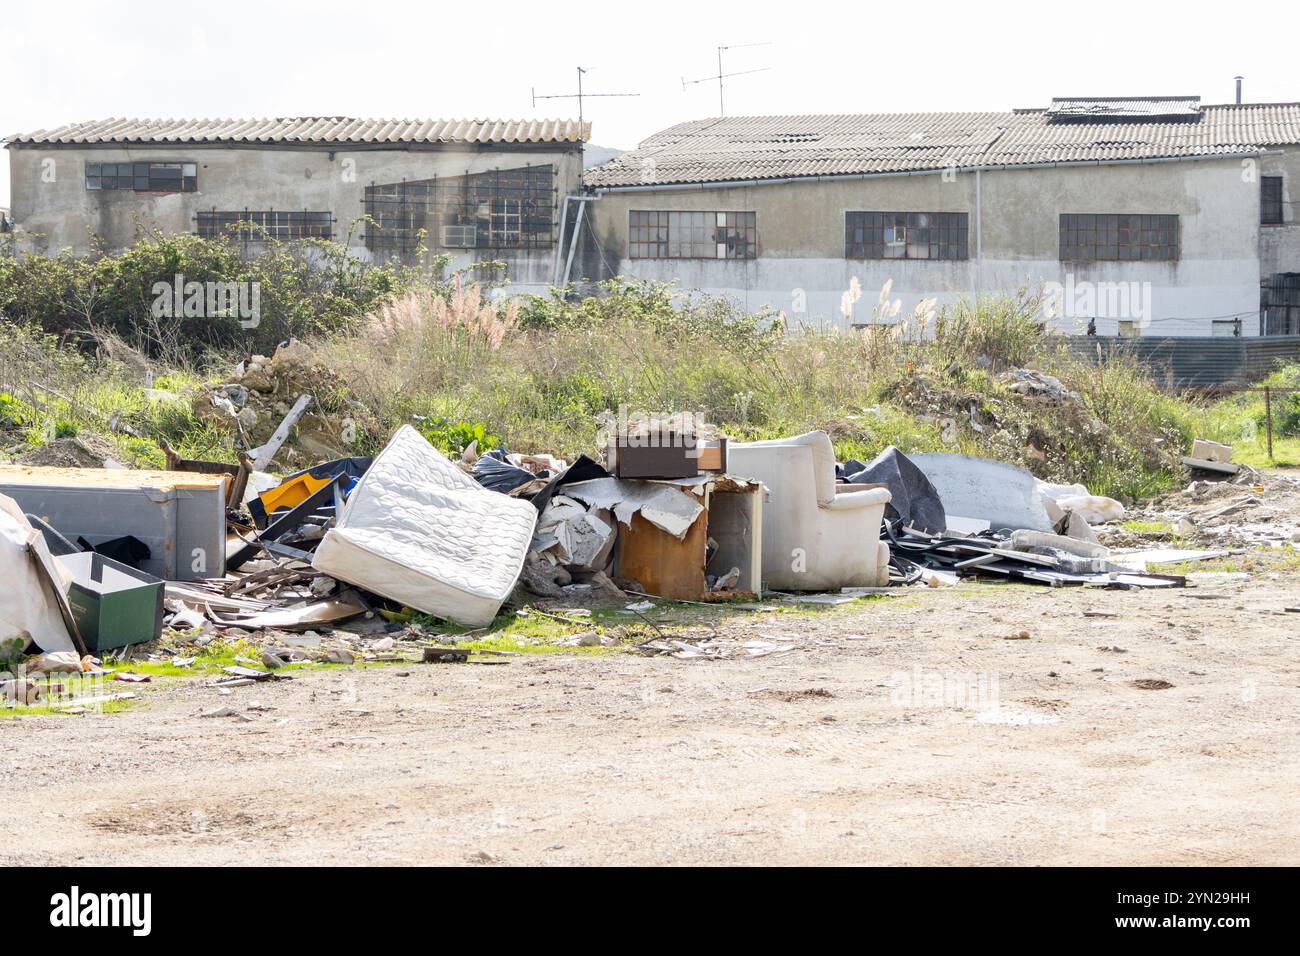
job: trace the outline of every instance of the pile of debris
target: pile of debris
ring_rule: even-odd
[[[1300,476],[1261,473],[1243,470],[1229,480],[1194,480],[1184,488],[1147,503],[1133,514],[1133,519],[1149,529],[1141,532],[1120,530],[1107,539],[1114,546],[1137,546],[1154,541],[1175,543],[1183,547],[1230,549],[1286,548],[1300,546]]]
[[[948,585],[967,575],[1060,586],[1073,585],[1116,588],[1176,586],[1183,583],[1183,578],[1142,573],[1129,562],[1113,558],[1108,548],[1099,542],[1092,526],[1122,520],[1126,510],[1117,500],[1091,495],[1083,485],[1057,485],[1040,481],[1026,471],[1003,463],[961,455],[933,453],[907,457],[891,446],[870,463],[851,461],[838,467],[842,479],[857,486],[886,487],[892,496],[881,531],[890,546],[891,581],[898,584]]]
[[[215,630],[237,638],[260,633],[277,661],[313,652],[343,656],[353,652],[338,639],[321,649],[320,634],[386,635],[418,612],[470,629],[488,626],[521,581],[543,596],[627,601],[627,594],[611,580],[617,527],[647,514],[663,540],[677,542],[707,506],[699,501],[712,478],[707,472],[684,480],[687,486],[618,479],[585,455],[572,465],[554,457],[469,449],[455,461],[442,456],[412,426],[402,426],[378,456],[334,458],[280,478],[259,470],[248,453],[238,465],[182,459],[162,441],[169,471],[0,465],[0,500],[6,507],[6,528],[28,576],[19,608],[6,609],[5,629],[47,651],[74,653],[83,658],[184,633],[196,639]],[[302,367],[284,347],[268,365],[271,371]],[[725,575],[707,579],[720,594],[730,593]],[[317,638],[311,646],[284,636],[305,632]],[[276,452],[265,445],[251,451],[268,461]],[[247,415],[252,399],[230,417]],[[701,580],[707,559],[700,543]],[[263,374],[267,368],[251,368],[245,376]],[[672,514],[691,518],[679,527]]]
[[[196,396],[192,402],[196,417],[238,436],[239,446],[248,451],[258,470],[268,471],[273,458],[291,467],[349,455],[354,448],[380,440],[383,431],[367,407],[349,396],[345,382],[333,370],[315,361],[309,347],[293,339],[279,347],[273,356],[252,355],[236,367],[231,381]]]
[[[640,618],[645,595],[690,602],[762,598],[764,581],[795,561],[818,566],[816,590],[845,590],[835,600],[893,585],[939,586],[968,576],[1046,584],[1118,588],[1179,586],[1185,579],[1148,570],[1170,559],[1115,549],[1117,531],[1094,529],[1123,519],[1124,506],[1078,485],[1056,485],[997,461],[950,454],[905,455],[891,446],[873,460],[837,463],[825,432],[739,446],[686,416],[620,426],[599,454],[574,461],[474,447],[447,459],[409,424],[398,429],[375,458],[337,456],[277,478],[265,470],[294,425],[302,430],[309,403],[291,398],[300,387],[321,388],[324,374],[291,342],[270,359],[253,358],[234,382],[205,398],[208,407],[246,431],[251,446],[238,465],[182,459],[163,443],[168,471],[0,465],[0,539],[16,580],[0,604],[0,636],[83,661],[164,637],[195,641],[260,634],[266,650],[255,663],[270,669],[301,659],[342,662],[390,650],[398,640],[440,660],[461,658],[409,625],[418,613],[478,631],[489,626],[505,604],[618,602]],[[1300,514],[1300,482],[1239,470],[1230,481],[1198,482],[1150,509],[1196,530],[1184,537],[1295,541],[1300,529],[1273,520],[1273,503]],[[658,633],[642,649],[681,657],[756,656],[788,649],[715,637],[693,641]],[[1015,379],[1045,401],[1071,401],[1043,376]],[[270,432],[258,407],[279,411],[292,400],[288,418]],[[350,432],[318,446],[300,442],[297,449],[351,447]],[[767,477],[729,473],[731,463]],[[805,471],[793,476],[784,463],[798,460]],[[840,560],[859,549],[870,560]],[[263,680],[241,671],[230,679]]]

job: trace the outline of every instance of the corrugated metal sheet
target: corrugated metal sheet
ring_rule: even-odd
[[[1158,386],[1167,389],[1221,386],[1243,386],[1255,384],[1275,370],[1280,362],[1293,363],[1300,361],[1300,336],[1238,337],[1150,337],[1078,336],[1068,338],[1068,345],[1077,356],[1096,364],[1098,347],[1107,359],[1116,356],[1130,356],[1149,371]]]
[[[8,137],[9,144],[265,143],[272,144],[494,143],[584,143],[590,136],[591,124],[568,120],[524,120],[362,119],[346,117],[291,117],[267,119],[111,119],[80,123]]]
[[[1193,120],[1142,119],[1054,122],[1046,111],[742,117],[692,121],[674,126],[647,139],[639,147],[587,172],[585,182],[592,187],[621,187],[923,171],[940,169],[1077,162],[1107,162],[1240,154],[1300,142],[1300,103],[1202,106]]]
[[[1050,116],[1061,118],[1086,117],[1106,118],[1159,117],[1195,117],[1198,113],[1200,97],[1194,96],[1166,96],[1162,97],[1067,97],[1053,98],[1046,112]]]

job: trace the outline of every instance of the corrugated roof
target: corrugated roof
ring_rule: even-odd
[[[1089,118],[1193,118],[1198,114],[1200,97],[1196,96],[1158,96],[1154,97],[1054,97],[1046,113],[1060,119]]]
[[[1143,119],[1053,122],[1047,110],[969,113],[915,113],[815,116],[734,117],[692,121],[669,128],[645,140],[639,147],[587,172],[584,179],[589,187],[608,188],[921,171],[940,169],[1076,162],[1100,162],[1223,155],[1254,152],[1274,146],[1300,144],[1300,103],[1202,106],[1190,120]]]
[[[288,117],[261,119],[113,119],[70,124],[58,128],[8,137],[9,144],[129,144],[204,143],[327,144],[440,143],[584,143],[590,136],[591,124],[573,120],[415,119],[362,119],[346,117]]]

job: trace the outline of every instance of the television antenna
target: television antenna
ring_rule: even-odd
[[[639,97],[640,93],[584,93],[583,86],[583,75],[590,70],[578,66],[577,71],[577,94],[549,94],[545,95],[537,94],[534,87],[530,89],[534,109],[538,100],[561,99],[577,99],[578,103],[579,121],[581,127],[583,120],[583,100],[588,98],[621,97]]]
[[[719,88],[719,116],[725,116],[724,93],[724,79],[733,77],[768,71],[771,67],[766,67],[729,73],[724,73],[723,66],[723,52],[730,50],[772,45],[770,41],[742,44],[723,45],[717,46],[718,74],[698,79],[688,80],[682,79],[683,93],[687,86],[716,81]]]

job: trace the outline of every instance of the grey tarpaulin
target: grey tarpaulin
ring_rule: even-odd
[[[892,498],[886,509],[886,516],[893,520],[901,520],[903,526],[910,526],[932,534],[943,534],[946,529],[946,516],[942,499],[924,473],[910,460],[894,446],[889,446],[870,463],[850,462],[844,466],[845,477],[850,483],[883,485],[890,491]]]

